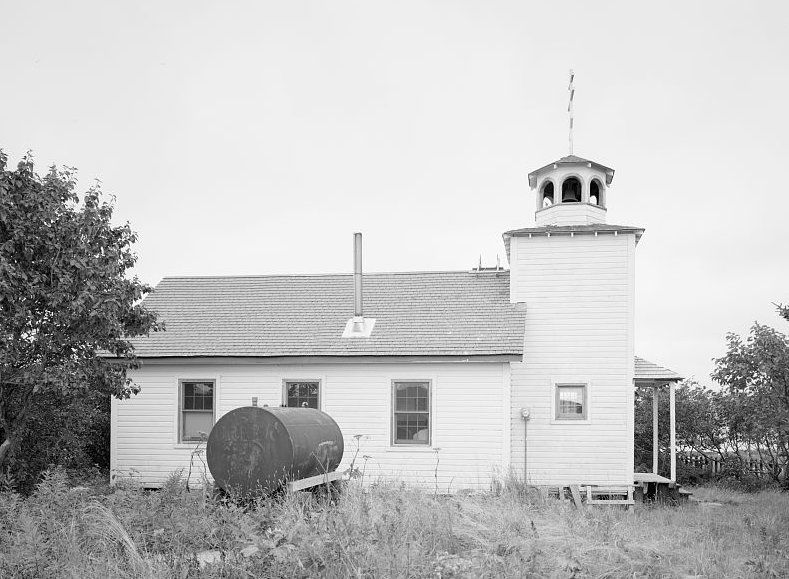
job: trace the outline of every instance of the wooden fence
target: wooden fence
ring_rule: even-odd
[[[768,462],[755,458],[743,458],[741,463],[735,455],[728,457],[728,470],[739,469],[759,478],[776,476],[781,473],[786,474],[787,464]],[[705,474],[718,475],[724,473],[724,461],[716,456],[709,456],[693,453],[695,454],[677,454],[677,463],[684,466]]]

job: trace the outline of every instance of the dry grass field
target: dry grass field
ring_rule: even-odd
[[[23,498],[9,492],[0,493],[0,577],[641,577],[789,577],[789,495],[769,492],[746,495],[713,488],[695,489],[699,502],[680,507],[640,507],[630,513],[610,506],[577,510],[569,504],[526,495],[514,484],[497,493],[437,497],[428,492],[388,485],[373,485],[365,491],[353,483],[336,503],[304,493],[244,507],[217,503],[200,490],[186,492],[182,480],[174,477],[161,491],[149,492],[126,485],[113,490],[99,487],[70,489],[63,473],[50,473],[31,497]]]

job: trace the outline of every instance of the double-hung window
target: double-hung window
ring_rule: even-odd
[[[317,380],[304,380],[296,381],[286,380],[284,383],[284,406],[291,407],[310,408],[319,409],[320,405],[320,382]]]
[[[584,384],[556,384],[556,402],[555,407],[557,420],[585,420],[588,415],[587,386]]]
[[[396,445],[431,445],[431,422],[430,381],[393,381],[392,443]]]
[[[215,382],[211,380],[182,380],[180,384],[180,413],[179,442],[194,442],[206,439],[214,423],[215,395]]]

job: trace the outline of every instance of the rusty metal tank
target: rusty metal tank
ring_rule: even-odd
[[[250,406],[232,410],[219,419],[213,427],[207,441],[206,453],[209,470],[215,481],[222,489],[246,494],[257,492],[267,493],[274,492],[286,482],[335,471],[342,458],[344,446],[342,434],[336,422],[327,413],[311,408],[262,407]]]

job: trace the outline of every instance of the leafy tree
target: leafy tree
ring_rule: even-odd
[[[728,352],[724,356],[715,360],[715,369],[711,377],[724,386],[731,399],[731,418],[729,422],[729,436],[741,452],[750,455],[756,454],[767,462],[784,465],[783,470],[770,473],[776,479],[786,480],[786,465],[789,458],[789,340],[786,335],[770,327],[756,323],[752,327],[749,335],[745,340],[733,333],[727,335]],[[784,316],[789,315],[788,309],[779,307],[779,313]]]
[[[676,441],[678,454],[719,460],[721,468],[714,476],[708,466],[701,470],[691,464],[686,466],[680,458],[677,464],[677,475],[680,481],[695,483],[710,477],[736,479],[740,488],[761,488],[765,481],[749,475],[748,460],[759,458],[765,463],[780,464],[781,460],[775,450],[774,433],[761,417],[764,411],[755,397],[740,391],[714,390],[687,380],[676,388]],[[636,390],[635,407],[635,463],[637,472],[650,472],[652,467],[652,402],[653,392],[651,388]],[[659,398],[659,449],[659,473],[668,477],[670,468],[669,395],[664,387]],[[764,472],[776,482],[782,480],[781,470]]]
[[[26,155],[15,170],[7,170],[7,156],[0,151],[0,442],[0,470],[8,468],[10,459],[27,437],[36,435],[30,429],[32,411],[55,406],[73,408],[72,403],[96,392],[123,398],[138,391],[126,376],[126,370],[135,365],[135,356],[129,338],[160,329],[155,316],[140,305],[140,301],[151,289],[136,278],[126,277],[137,259],[131,248],[136,239],[128,224],[112,226],[113,204],[104,200],[98,184],[91,188],[80,198],[75,192],[75,169],[52,167],[43,179],[35,173],[32,158]]]
[[[691,380],[687,380],[677,386],[676,393],[676,442],[678,452],[716,452],[722,457],[727,451],[728,442],[719,394]],[[637,470],[650,473],[652,466],[653,437],[652,424],[652,408],[653,390],[649,388],[636,389],[635,404],[635,463]],[[659,473],[669,475],[669,469],[670,422],[669,397],[668,388],[661,388],[658,400],[658,423]]]

